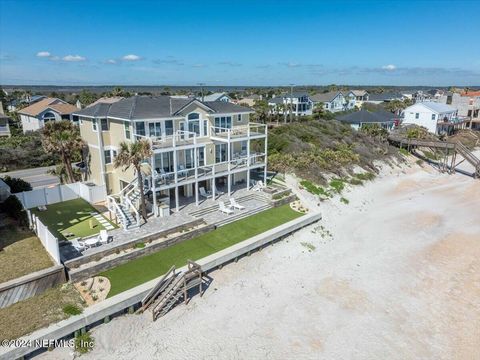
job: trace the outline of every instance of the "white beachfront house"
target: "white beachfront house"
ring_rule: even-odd
[[[299,92],[294,92],[294,93],[282,95],[268,100],[268,105],[272,108],[272,113],[279,114],[284,114],[285,110],[289,115],[290,111],[294,116],[303,116],[312,114],[313,103],[307,93]]]
[[[434,102],[420,102],[406,108],[403,112],[403,124],[413,124],[425,127],[430,132],[435,134],[448,133],[457,128],[461,128],[463,121],[457,117],[458,110],[451,106]]]
[[[311,99],[315,107],[319,104],[323,104],[324,109],[333,113],[347,110],[355,108],[356,99],[354,94],[350,93],[346,95],[339,91],[334,91],[330,92],[312,95]]]

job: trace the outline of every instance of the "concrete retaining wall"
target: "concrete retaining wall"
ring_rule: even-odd
[[[297,196],[295,194],[291,194],[291,195],[283,197],[283,198],[276,200],[272,200],[271,203],[273,207],[278,207],[283,205],[288,204],[296,200],[297,200]]]
[[[64,266],[58,265],[42,270],[38,271],[4,283],[0,284],[0,308],[6,307],[20,301],[42,293],[48,289],[57,285],[65,282],[65,277]]]
[[[206,225],[202,227],[179,235],[173,238],[153,244],[147,244],[145,248],[141,248],[133,250],[131,252],[121,255],[119,255],[109,260],[100,260],[95,264],[84,269],[71,269],[68,271],[69,277],[72,282],[77,282],[93,276],[99,273],[128,262],[133,259],[145,256],[189,239],[202,235],[215,229],[215,225]]]
[[[54,340],[73,335],[75,331],[85,328],[110,316],[123,312],[130,307],[139,304],[143,298],[157,283],[161,277],[152,280],[85,309],[85,311],[81,314],[59,322],[22,338],[22,340],[36,342],[34,341],[43,339]],[[201,266],[204,271],[210,271],[241,256],[294,232],[321,219],[320,213],[310,213],[256,236],[244,241],[197,261]],[[0,360],[7,359],[15,359],[31,353],[38,349],[37,345],[31,347],[9,348],[0,348]],[[186,266],[185,267],[178,270],[185,270]]]

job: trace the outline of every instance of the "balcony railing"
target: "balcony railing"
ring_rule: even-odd
[[[438,124],[457,124],[462,123],[469,120],[468,119],[467,117],[453,117],[449,119],[448,118],[440,119],[438,120]]]
[[[266,124],[250,123],[247,125],[235,126],[231,128],[227,128],[215,126],[210,126],[210,132],[211,136],[214,136],[224,138],[247,137],[265,135],[266,133]]]
[[[173,135],[153,136],[148,136],[136,134],[134,135],[137,140],[145,139],[151,143],[152,149],[166,148],[179,146],[190,145],[196,144],[198,135],[194,132],[187,131],[183,130],[176,130]]]
[[[154,175],[156,187],[158,187],[182,182],[194,179],[202,180],[204,178],[215,175],[222,176],[225,172],[225,176],[230,171],[232,171],[257,165],[261,165],[265,164],[265,153],[253,153],[249,156],[239,156],[229,161],[218,162],[214,164],[199,166],[196,168],[186,168],[182,165],[179,166],[176,172],[165,172],[164,170],[157,168],[153,175]]]

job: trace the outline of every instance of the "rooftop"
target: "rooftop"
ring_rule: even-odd
[[[335,119],[339,120],[339,121],[351,124],[370,123],[377,123],[392,122],[395,117],[396,116],[392,113],[382,110],[374,112],[371,112],[367,110],[361,110],[359,111],[340,116]]]
[[[339,91],[331,91],[329,92],[316,94],[310,97],[314,102],[328,102],[332,101],[340,94],[344,95]]]
[[[78,109],[74,106],[69,104],[62,100],[57,98],[46,98],[41,100],[34,103],[33,104],[18,111],[18,113],[32,116],[36,116],[45,110],[49,108],[61,114],[70,114]]]
[[[437,113],[446,113],[453,112],[457,111],[457,109],[449,105],[435,102],[427,101],[429,102],[422,102],[418,105],[422,105]]]

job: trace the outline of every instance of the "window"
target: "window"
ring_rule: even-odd
[[[415,119],[419,119],[419,113],[415,113]]]
[[[138,135],[145,136],[145,123],[143,122],[137,122],[135,123],[136,133]]]
[[[43,115],[43,119],[45,123],[49,121],[54,121],[55,119],[55,114],[51,112],[47,112]]]
[[[230,129],[232,126],[232,120],[231,116],[227,116],[229,117],[216,117],[215,120],[215,127],[220,128],[222,129],[217,129],[217,131],[224,132],[222,131],[226,131],[226,129]]]
[[[241,144],[241,153],[246,155],[247,151],[247,141],[242,141]]]
[[[436,119],[436,115],[434,114],[433,113],[431,117],[433,121],[434,120]]]
[[[446,104],[452,104],[453,99],[452,95],[448,95],[447,97]]]
[[[204,166],[205,164],[205,147],[204,149],[203,147],[198,149],[198,156],[197,160],[198,162],[198,166]]]
[[[325,103],[325,108],[328,109],[329,108],[329,104],[327,103]]]
[[[124,122],[125,136],[126,139],[130,140],[131,138],[130,124],[128,122]]]
[[[240,122],[242,121],[242,115],[240,114],[236,115],[238,116],[237,121]]]
[[[166,120],[165,123],[165,133],[168,137],[168,135],[173,135],[173,120]]]
[[[193,150],[195,149],[188,149],[186,150],[185,151],[185,165],[187,169],[193,168],[194,167],[193,160]]]
[[[200,115],[197,113],[192,113],[187,116],[188,125],[188,131],[200,135],[200,119],[199,121]]]
[[[93,131],[97,132],[95,131],[97,131],[97,119],[92,119],[92,127]]]
[[[111,151],[109,150],[104,150],[105,164],[111,164],[112,162]]]
[[[215,146],[215,162],[218,163],[222,162],[227,161],[227,144],[218,144],[216,145]]]
[[[203,123],[203,136],[208,136],[208,120],[204,120]]]
[[[153,123],[149,123],[149,134],[150,136],[159,137],[161,136],[161,124],[160,122],[157,122]]]
[[[101,119],[101,130],[104,131],[108,131],[109,129],[109,124],[107,119]]]

